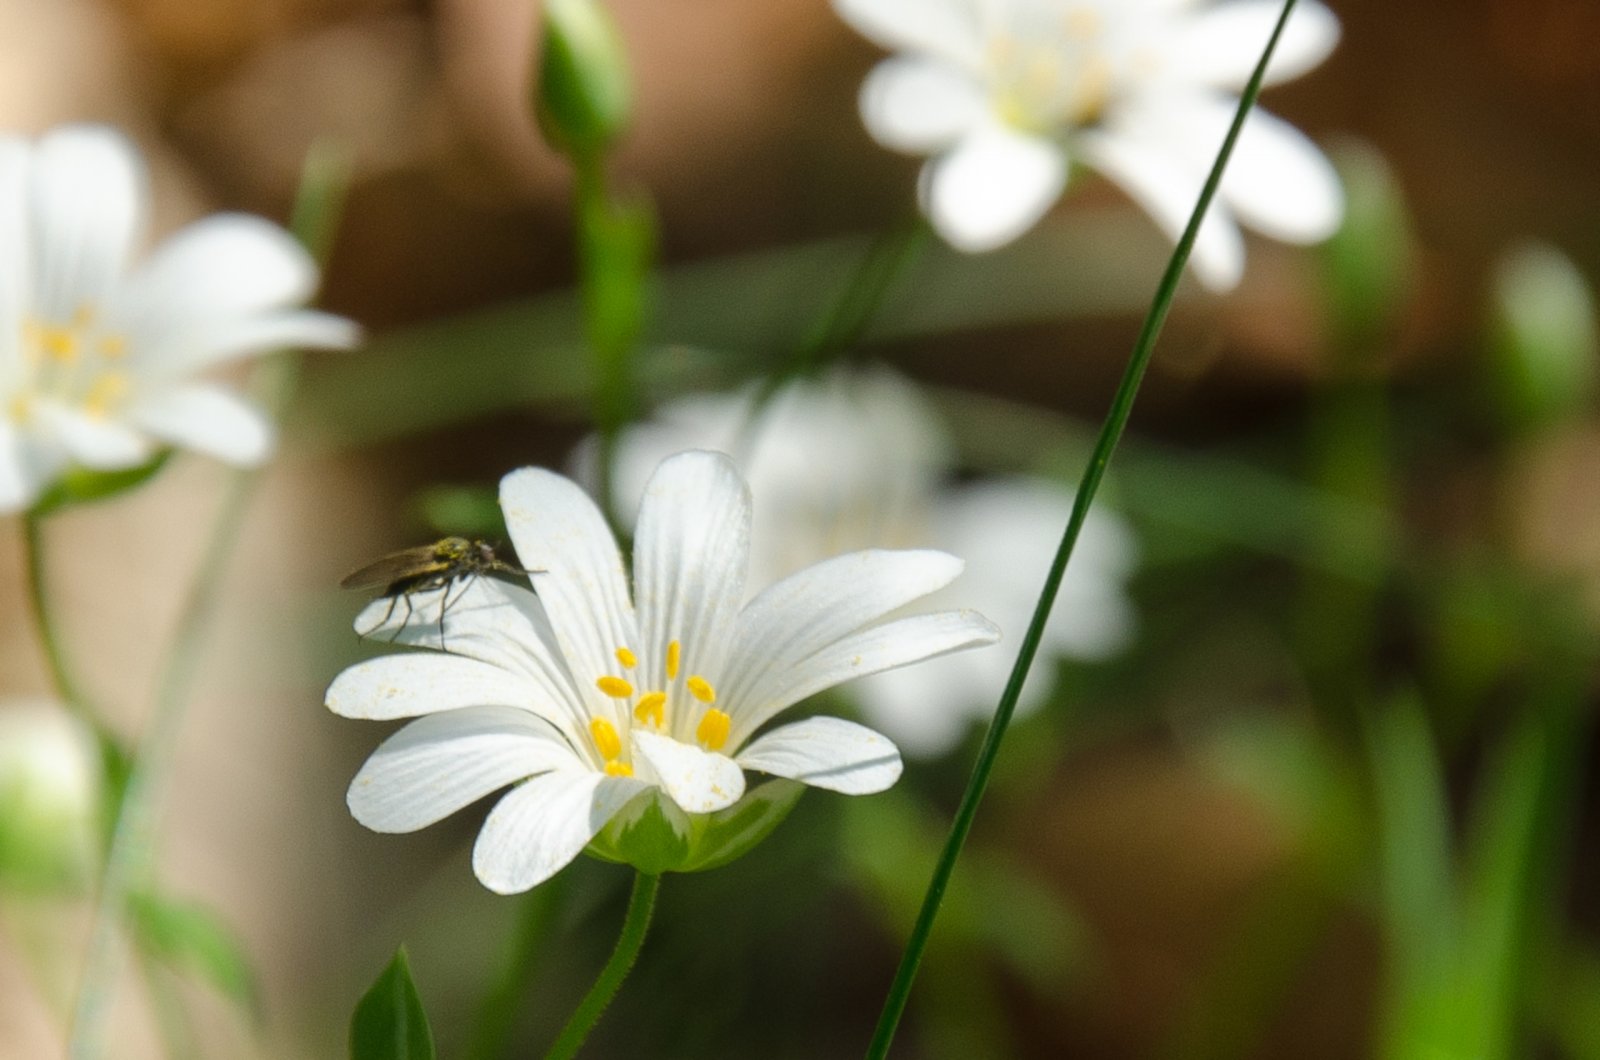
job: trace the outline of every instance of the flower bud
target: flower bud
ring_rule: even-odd
[[[1492,331],[1490,349],[1495,399],[1511,427],[1522,430],[1552,426],[1583,412],[1594,392],[1598,353],[1594,300],[1586,281],[1567,257],[1549,244],[1528,242],[1506,255],[1497,269],[1494,282]]]
[[[546,0],[544,11],[544,33],[539,70],[534,87],[534,106],[543,134],[554,147],[580,161],[592,160],[612,145],[624,129],[630,117],[631,92],[625,52],[611,17],[595,0]]]
[[[28,889],[58,889],[86,882],[95,857],[99,804],[98,760],[93,734],[77,719],[56,704],[40,701],[0,702],[0,883]]]

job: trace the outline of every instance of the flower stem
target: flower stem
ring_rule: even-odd
[[[71,1028],[69,1054],[72,1060],[92,1060],[102,1055],[105,1020],[122,961],[120,937],[129,896],[148,876],[153,835],[154,795],[172,760],[205,638],[212,628],[224,574],[260,475],[258,467],[233,470],[159,673],[149,725],[140,740],[137,755],[131,760],[112,831]],[[304,205],[313,199],[321,205],[316,221],[331,224],[321,211],[336,211],[347,179],[341,158],[314,149],[308,157],[296,213],[296,236],[305,236],[299,225],[309,215]],[[253,380],[268,414],[277,420],[297,374],[298,356],[287,354],[259,366]]]
[[[569,1060],[574,1057],[633,967],[649,927],[661,877],[638,872],[635,878],[622,928],[612,955],[546,1055],[546,1060]]]
[[[1265,72],[1296,1],[1285,0],[1279,19],[1245,89],[1232,122],[1193,211],[1162,276],[1076,494],[1073,509],[1018,653],[1017,659],[1001,697],[946,840],[866,1054],[869,1060],[884,1060],[909,997],[947,885],[974,820],[1023,685],[1036,654],[1049,615],[1091,505],[1125,426],[1206,212],[1215,194],[1244,122],[1260,91]]]
[[[99,731],[102,727],[76,682],[66,659],[61,635],[46,587],[45,556],[43,537],[42,518],[30,509],[22,517],[24,534],[29,602],[53,686],[69,710]]]

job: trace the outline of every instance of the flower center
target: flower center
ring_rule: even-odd
[[[657,732],[672,733],[674,719],[681,717],[687,720],[698,714],[694,729],[695,740],[707,750],[718,751],[726,744],[731,728],[731,716],[714,706],[717,696],[715,688],[707,678],[697,673],[686,673],[680,687],[677,680],[684,669],[682,643],[674,638],[666,647],[663,661],[667,687],[659,689],[639,689],[630,675],[641,667],[639,657],[625,645],[616,648],[614,654],[621,673],[600,675],[594,683],[604,695],[627,706],[624,722],[627,726],[640,725]],[[591,736],[609,774],[630,776],[633,768],[623,760],[625,742],[613,722],[598,717],[591,722]]]
[[[1120,26],[1121,19],[1098,4],[1080,3],[1061,11],[1050,4],[1013,10],[1004,23],[989,30],[987,56],[991,97],[997,115],[1008,125],[1028,132],[1047,133],[1093,124],[1101,118],[1120,81],[1147,69],[1149,65],[1123,61],[1121,43],[1129,37]]]
[[[129,376],[118,367],[127,355],[126,337],[100,327],[94,306],[85,303],[64,323],[36,318],[27,321],[22,329],[21,376],[6,409],[14,420],[25,424],[33,415],[40,398],[77,406],[85,415],[100,419],[112,415],[125,401],[132,385]]]

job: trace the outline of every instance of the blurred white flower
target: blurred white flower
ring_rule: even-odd
[[[133,146],[115,130],[100,126],[64,126],[31,143],[15,136],[0,136],[0,512],[26,508],[70,465],[105,471],[141,466],[165,445],[189,447],[237,464],[259,463],[273,448],[273,428],[261,411],[224,386],[195,378],[205,370],[283,347],[345,347],[354,343],[357,330],[343,318],[296,308],[312,294],[319,275],[314,262],[288,233],[264,220],[240,214],[219,214],[183,228],[137,265],[131,259],[143,233],[148,196],[142,164]]]
[[[941,552],[872,550],[843,555],[800,571],[744,603],[751,511],[750,492],[730,460],[719,454],[687,451],[662,462],[644,493],[635,538],[632,597],[620,552],[600,512],[576,483],[542,469],[522,469],[502,480],[500,502],[519,558],[536,573],[537,594],[485,577],[430,593],[389,631],[403,642],[450,652],[383,656],[346,669],[328,690],[327,706],[346,717],[386,720],[421,715],[380,746],[350,785],[349,804],[356,819],[378,832],[417,830],[508,784],[514,785],[489,814],[474,849],[474,869],[485,886],[504,894],[529,889],[563,867],[636,797],[654,788],[687,814],[708,814],[736,804],[745,792],[744,768],[848,794],[879,792],[893,784],[902,769],[896,746],[870,728],[821,716],[755,733],[786,708],[842,681],[996,640],[999,632],[981,615],[963,610],[885,620],[894,611],[950,583],[962,562]],[[357,621],[357,629],[384,629],[394,609],[380,598]]]
[[[82,881],[93,863],[98,836],[100,776],[98,753],[92,732],[58,704],[40,700],[0,701],[0,875],[14,882],[59,887],[63,881]]]
[[[967,566],[956,592],[999,625],[1013,646],[1026,627],[1070,510],[1071,496],[1059,483],[1009,476],[949,487],[954,448],[914,385],[889,370],[866,372],[837,371],[822,379],[791,384],[778,393],[749,433],[750,395],[696,395],[669,403],[623,435],[616,472],[619,495],[629,496],[663,455],[689,446],[736,453],[757,497],[751,545],[753,573],[764,582],[840,550],[871,547],[934,547],[962,557]],[[1101,659],[1121,649],[1133,635],[1133,609],[1123,586],[1134,568],[1136,551],[1131,532],[1117,515],[1098,507],[1091,511],[1021,700],[1019,714],[1035,708],[1050,694],[1056,658]],[[1015,656],[1013,650],[968,652],[864,679],[848,686],[872,724],[883,729],[909,755],[935,755],[952,749],[973,721],[990,717]],[[592,444],[581,451],[579,465],[593,460]]]
[[[940,235],[959,249],[981,252],[1010,242],[1037,222],[1064,190],[1072,162],[1086,163],[1119,184],[1174,239],[1181,233],[1280,9],[1279,0],[1017,0],[834,0],[835,10],[860,33],[896,54],[877,65],[861,89],[861,110],[870,134],[889,148],[932,156],[923,169],[920,192],[924,208]],[[1234,218],[1278,240],[1307,244],[1330,236],[1342,217],[1343,195],[1333,168],[1303,133],[1258,108],[1248,120],[1191,256],[1197,275],[1212,288],[1232,288],[1243,273],[1244,250]],[[1309,0],[1298,5],[1268,71],[1268,85],[1296,77],[1318,64],[1338,42],[1339,24],[1328,8]]]

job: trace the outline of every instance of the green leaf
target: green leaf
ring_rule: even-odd
[[[1333,326],[1343,345],[1366,346],[1379,341],[1394,326],[1412,290],[1413,256],[1410,219],[1398,183],[1379,151],[1364,144],[1352,144],[1336,153],[1336,164],[1346,191],[1345,220],[1338,232],[1321,248],[1325,294]]]
[[[401,946],[393,959],[358,1003],[352,1017],[350,1037],[350,1060],[434,1060],[435,1050],[426,1014],[409,971],[405,950]]]
[[[136,468],[116,471],[96,471],[80,467],[70,469],[36,501],[33,511],[37,518],[73,504],[104,500],[144,484],[162,469],[171,455],[172,450],[163,450],[149,462]]]
[[[129,901],[129,918],[140,948],[147,954],[172,967],[176,972],[193,975],[209,984],[253,1016],[259,1015],[255,977],[244,949],[235,935],[212,910],[196,902],[179,900],[149,892],[131,894]]]

